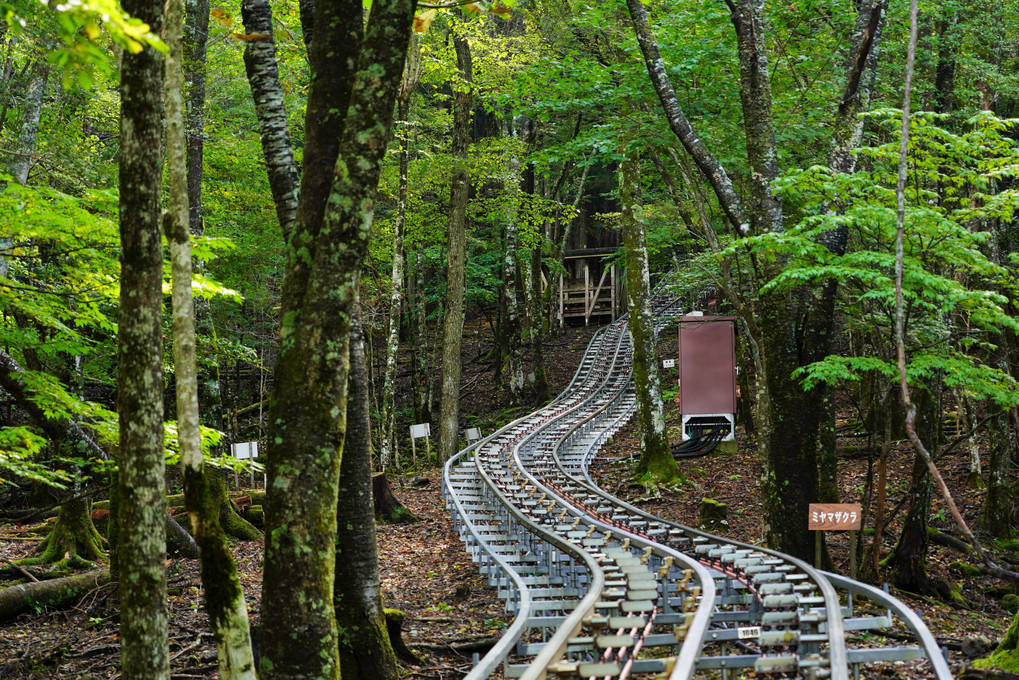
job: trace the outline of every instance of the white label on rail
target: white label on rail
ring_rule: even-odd
[[[738,639],[742,640],[761,637],[761,627],[757,626],[751,626],[749,627],[738,627]]]

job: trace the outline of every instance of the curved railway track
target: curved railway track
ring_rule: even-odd
[[[455,525],[470,554],[515,617],[498,644],[473,667],[468,680],[487,678],[502,665],[505,677],[620,678],[639,675],[681,680],[710,669],[726,678],[749,672],[758,676],[846,680],[868,662],[926,658],[934,678],[952,678],[945,657],[916,613],[879,589],[819,570],[791,556],[712,535],[650,515],[601,490],[588,475],[588,465],[602,444],[628,420],[635,408],[626,317],[599,331],[592,340],[571,383],[556,400],[460,452],[446,463],[442,490]],[[848,648],[846,632],[891,627],[894,616],[914,633],[915,645],[868,648]],[[854,616],[853,596],[863,596],[885,608],[882,616]],[[659,319],[667,319],[679,312],[675,304],[659,297],[654,308]]]

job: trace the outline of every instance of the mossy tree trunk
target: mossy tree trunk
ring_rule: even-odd
[[[543,347],[544,335],[544,316],[542,308],[543,302],[541,273],[542,246],[540,240],[521,253],[518,246],[517,264],[520,269],[526,314],[525,336],[530,344],[532,359],[534,403],[540,405],[548,400],[550,391],[545,367]],[[534,163],[527,163],[523,171],[521,184],[523,193],[533,195],[537,194]],[[535,132],[533,124],[525,118],[526,132],[524,137],[528,145],[533,144]]]
[[[39,548],[40,552],[39,561],[50,563],[68,560],[70,565],[77,565],[82,560],[93,562],[105,556],[105,551],[102,545],[102,538],[95,527],[91,517],[91,501],[87,498],[75,498],[61,505],[56,522]]]
[[[103,569],[67,577],[9,586],[0,589],[0,621],[7,621],[20,614],[42,606],[58,607],[81,597],[90,591],[103,586],[110,581],[110,571]]]
[[[360,319],[355,315],[351,330],[347,432],[341,466],[337,511],[337,525],[334,598],[338,626],[341,675],[344,680],[396,680],[398,673],[395,656],[390,642],[382,603],[372,487],[371,443],[366,369]]]
[[[166,235],[170,247],[172,279],[172,325],[177,414],[178,449],[180,453],[186,504],[192,532],[199,549],[206,607],[216,645],[220,678],[224,680],[254,680],[255,676],[246,603],[233,558],[219,522],[217,501],[223,503],[209,484],[213,477],[219,482],[221,497],[226,495],[222,478],[204,473],[200,434],[194,302],[192,290],[192,260],[190,243],[188,179],[183,101],[182,68],[184,8],[182,0],[169,0],[167,4],[167,26],[165,40],[169,48],[166,63],[166,126],[170,208],[165,218]]]
[[[314,12],[315,37],[310,46],[311,87],[306,114],[304,171],[295,227],[287,239],[287,261],[283,289],[279,355],[269,408],[268,464],[269,485],[265,503],[266,553],[262,595],[260,678],[339,678],[338,633],[333,602],[338,481],[346,424],[349,364],[349,335],[361,265],[367,246],[380,170],[389,135],[414,12],[414,0],[375,0],[362,34],[362,3],[349,0],[316,0]]]
[[[655,483],[670,482],[681,474],[670,448],[666,433],[655,343],[654,318],[650,300],[650,278],[647,250],[646,227],[643,220],[640,196],[640,180],[639,161],[629,156],[619,164],[619,190],[621,206],[621,225],[625,253],[628,326],[632,341],[632,362],[637,404],[637,424],[641,450],[636,473]],[[635,154],[636,150],[623,148],[622,154]]]
[[[121,106],[119,187],[119,215],[121,250],[120,303],[118,318],[118,407],[120,440],[117,518],[117,549],[122,557],[119,561],[121,673],[124,680],[169,678],[169,655],[167,634],[164,508],[163,504],[165,469],[163,439],[162,306],[163,264],[161,234],[161,214],[163,127],[163,58],[158,50],[148,46],[136,53],[123,53],[120,84]],[[138,0],[124,0],[123,9],[148,25],[157,36],[163,28],[163,4]]]
[[[454,27],[453,43],[457,59],[458,82],[454,84],[452,145],[450,152],[455,164],[451,180],[450,216],[448,230],[446,299],[443,320],[443,338],[438,457],[441,465],[457,452],[459,441],[459,399],[461,368],[461,350],[465,310],[467,205],[470,183],[467,166],[467,157],[470,138],[470,121],[473,98],[473,72],[470,48],[466,37],[459,34]]]

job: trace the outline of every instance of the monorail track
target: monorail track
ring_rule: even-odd
[[[650,515],[602,491],[586,471],[598,448],[628,420],[635,408],[628,334],[625,317],[594,336],[570,385],[556,400],[460,452],[445,465],[443,494],[467,549],[515,617],[500,641],[470,672],[468,680],[487,678],[502,665],[506,678],[627,678],[636,675],[682,680],[709,669],[726,678],[749,672],[761,677],[847,680],[869,662],[926,658],[937,680],[952,678],[947,663],[928,629],[913,611],[879,589],[815,569],[794,557],[712,535]],[[894,615],[915,633],[916,645],[872,648],[847,648],[846,632],[891,627]],[[853,595],[861,595],[885,607],[884,616],[853,616]],[[679,310],[659,299],[655,315],[666,320]]]

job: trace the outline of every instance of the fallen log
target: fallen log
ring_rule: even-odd
[[[26,611],[45,606],[60,606],[77,599],[88,592],[104,585],[110,581],[109,569],[102,569],[68,577],[31,583],[10,586],[0,589],[0,621],[6,621]]]
[[[460,656],[469,658],[475,653],[484,655],[502,639],[498,636],[490,637],[464,641],[438,644],[430,643],[412,643],[409,647],[413,650],[419,650],[429,652],[441,656]]]

